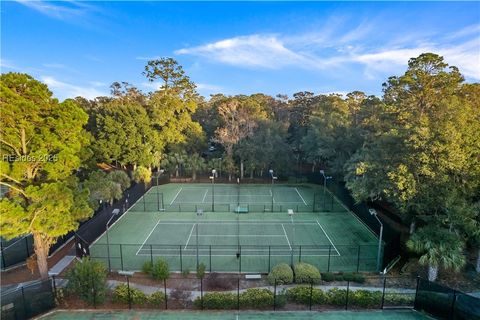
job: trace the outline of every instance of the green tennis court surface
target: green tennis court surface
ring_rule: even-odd
[[[69,319],[76,320],[103,319],[136,319],[141,320],[160,319],[171,320],[175,319],[184,320],[203,320],[265,320],[319,320],[321,319],[336,320],[413,320],[434,319],[427,316],[411,310],[402,310],[350,312],[343,311],[327,312],[228,312],[176,312],[132,311],[86,311],[82,310],[77,312],[73,311],[56,311],[40,318],[42,319],[63,320]]]
[[[192,212],[199,209],[206,211],[233,212],[240,207],[245,212],[276,212],[285,211],[289,208],[299,212],[311,212],[326,209],[332,212],[335,208],[332,197],[320,187],[311,185],[285,185],[279,184],[275,185],[265,184],[260,185],[250,184],[168,184],[157,187],[152,187],[141,200],[132,206],[131,211],[153,211]]]
[[[270,198],[283,205],[293,204],[293,207],[288,207],[282,212],[256,212],[238,213],[228,210],[222,212],[204,211],[200,209],[183,212],[174,212],[158,210],[144,211],[129,210],[108,231],[108,247],[106,234],[102,235],[90,248],[90,257],[104,262],[114,270],[140,270],[146,261],[153,261],[160,257],[167,260],[172,271],[195,270],[200,262],[205,264],[207,271],[224,272],[255,272],[268,273],[272,267],[279,263],[291,264],[300,261],[316,265],[322,272],[331,271],[376,271],[377,238],[354,216],[337,203],[338,211],[326,212],[299,212],[294,209],[297,205],[307,206],[313,202],[315,188],[308,186],[278,186]],[[204,200],[208,195],[209,190],[197,185],[181,184],[172,184],[159,187],[165,202],[188,201]],[[214,192],[227,202],[228,206],[238,207],[239,203],[229,203],[243,193],[231,194],[236,187],[229,185],[217,185]],[[248,192],[249,201],[259,201],[269,187],[262,185],[258,187],[250,186],[241,192]],[[150,189],[147,197],[160,196]],[[287,212],[288,208],[292,208],[295,213],[291,217]],[[141,205],[142,198],[134,206]]]

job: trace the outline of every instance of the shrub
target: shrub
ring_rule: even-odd
[[[311,290],[309,286],[297,286],[287,290],[287,297],[289,301],[301,304],[310,304],[310,290]],[[321,290],[316,288],[312,288],[312,304],[325,304],[327,301],[327,297],[325,293]]]
[[[328,273],[323,273],[321,274],[322,280],[324,280],[326,282],[331,282],[335,280],[335,277],[333,273],[327,272]]]
[[[197,268],[197,273],[196,271],[197,278],[202,279],[204,278],[205,274],[206,267],[204,263],[200,263]]]
[[[331,288],[327,293],[328,304],[335,305],[344,305],[346,300],[346,291],[345,289]]]
[[[321,276],[319,271],[315,266],[305,263],[298,263],[294,265],[295,277],[295,282],[298,283],[320,283],[321,279]]]
[[[142,268],[143,269],[141,269],[143,273],[147,274],[151,274],[153,267],[153,265],[151,261],[147,261],[143,263]]]
[[[147,299],[149,303],[157,307],[163,305],[165,301],[165,295],[164,293],[160,291],[157,291],[149,295]]]
[[[80,298],[90,304],[96,304],[103,303],[105,299],[106,289],[106,281],[107,273],[106,269],[102,263],[97,261],[92,261],[87,257],[82,259],[82,263],[76,263],[73,269],[70,270],[67,275],[68,281],[67,290]]]
[[[377,307],[380,305],[382,297],[382,292],[378,291],[358,290],[354,290],[356,291],[351,291],[349,294],[349,300],[351,304],[362,307],[366,308],[371,307]]]
[[[364,283],[365,281],[365,277],[361,274],[355,274],[354,277],[353,281],[359,283]]]
[[[147,299],[146,295],[141,291],[135,288],[130,287],[130,290],[128,287],[126,284],[119,284],[115,289],[113,295],[113,300],[117,302],[128,303],[131,298],[132,305],[133,304],[137,304],[141,305],[145,303]],[[130,291],[130,298],[129,297],[129,289]]]
[[[273,292],[267,289],[250,288],[240,294],[240,306],[244,307],[257,308],[264,308],[273,306],[274,297]]]
[[[352,273],[344,273],[343,276],[343,280],[346,281],[353,281],[354,279],[354,274]]]
[[[271,271],[267,277],[267,282],[268,280],[269,284],[274,285],[276,279],[278,285],[289,284],[293,282],[293,272],[291,268],[288,264],[284,263],[282,263],[273,267],[272,271]]]
[[[157,280],[164,280],[169,278],[169,270],[168,263],[163,259],[158,259],[153,265],[151,273],[153,278]]]
[[[337,274],[335,276],[334,275],[335,281],[344,281],[343,274]]]
[[[397,306],[412,305],[415,299],[415,298],[414,294],[410,294],[392,293],[385,293],[384,303],[387,305],[393,306]]]
[[[203,299],[203,307],[207,309],[232,309],[237,308],[237,295],[232,293],[211,292],[204,294]],[[194,302],[195,307],[201,307],[202,303],[201,297],[197,297]]]

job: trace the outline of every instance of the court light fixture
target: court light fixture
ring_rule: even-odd
[[[110,258],[109,239],[109,233],[108,235],[109,225],[110,223],[113,219],[116,216],[120,213],[120,209],[116,208],[117,209],[112,210],[112,215],[106,224],[106,231],[107,249],[108,265],[108,269],[110,273],[111,271],[111,264]]]
[[[369,211],[370,214],[375,217],[378,222],[380,226],[379,240],[378,244],[377,261],[377,271],[380,271],[381,265],[380,267],[381,253],[381,248],[383,232],[383,224],[378,217],[378,214],[376,210],[372,208],[370,208]]]

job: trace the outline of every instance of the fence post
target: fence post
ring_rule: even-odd
[[[53,275],[52,278],[53,288],[52,286],[54,297],[58,296],[57,295],[57,293],[56,284],[55,275]]]
[[[329,245],[328,258],[327,272],[330,272],[330,268],[331,252],[331,245]]]
[[[182,249],[182,245],[179,245],[179,250],[180,266],[180,271],[183,272],[183,262]]]
[[[146,205],[145,194],[141,197],[143,198],[143,202],[144,212],[146,212]]]
[[[123,253],[122,244],[118,245],[120,246],[120,250],[121,266],[121,270],[124,270],[123,257]]]
[[[357,252],[357,266],[356,271],[358,274],[359,270],[360,254],[360,247],[362,246],[358,245]]]
[[[210,270],[210,274],[212,271],[212,255],[211,253],[212,249],[210,244],[209,247],[209,260]]]
[[[130,277],[126,276],[127,284],[128,295],[128,299],[129,309],[131,309],[131,293],[129,283],[129,278]]]
[[[22,303],[24,311],[25,318],[29,318],[28,312],[25,299],[24,291],[24,287],[22,285],[21,289],[22,297]]]
[[[382,298],[381,303],[381,309],[385,308],[384,307],[385,290],[386,288],[386,279],[388,278],[384,277],[383,286]]]
[[[93,301],[94,308],[96,308],[96,295],[95,284],[93,276],[91,276],[92,285]]]
[[[312,308],[312,302],[313,296],[312,298],[313,292],[313,280],[310,284],[310,290],[309,305],[309,309],[311,312]]]
[[[164,279],[164,287],[165,303],[165,309],[168,309],[168,301],[167,303],[168,299],[166,285],[166,279]]]
[[[3,243],[4,242],[0,241],[0,250],[2,254],[1,253],[2,263],[2,269],[6,268],[5,257],[5,255],[3,251]]]
[[[269,244],[268,249],[268,272],[272,271],[271,270],[271,247]]]
[[[454,311],[456,300],[456,298],[457,294],[456,296],[457,291],[455,290],[453,290],[453,297],[450,309],[449,319],[454,319]]]
[[[240,275],[238,275],[237,282],[237,310],[241,309],[240,308]]]
[[[349,287],[350,281],[347,281],[347,288],[346,297],[345,306],[345,310],[348,310],[349,296]]]
[[[298,262],[302,262],[302,248],[301,244],[299,249],[298,256]]]
[[[152,266],[153,266],[153,245],[150,245],[150,258]]]
[[[312,208],[312,212],[315,212],[315,208],[316,198],[316,193],[314,193],[314,196]]]
[[[201,277],[200,280],[201,297],[201,308],[203,311],[204,307],[203,294],[203,277]]]
[[[419,286],[420,278],[421,277],[417,276],[416,283],[415,296],[414,305],[414,309],[417,310],[418,310],[417,301],[418,296],[418,292]]]
[[[242,262],[241,264],[242,260],[241,247],[240,245],[239,248],[239,273],[241,273],[241,268]]]
[[[274,294],[273,309],[275,312],[276,308],[276,290],[277,284],[277,280],[275,277],[274,282]]]

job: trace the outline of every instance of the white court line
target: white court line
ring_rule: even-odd
[[[297,193],[300,197],[305,205],[306,207],[307,205],[307,204],[305,200],[300,193],[297,188],[294,188]]]
[[[235,251],[238,247],[238,245],[232,245],[227,246],[227,248],[216,248],[214,247],[211,249],[212,252],[219,251],[226,251],[230,250]],[[264,252],[268,255],[268,248],[253,249],[245,248],[244,249],[242,245],[242,252],[250,252],[248,251],[257,252]],[[152,247],[152,252],[155,251],[165,252],[166,251],[173,251],[178,252],[179,248],[156,248]],[[307,250],[302,247],[302,256],[304,252],[323,252],[328,253],[330,249],[313,249]],[[287,248],[280,248],[271,246],[271,252],[284,251],[291,251]],[[203,245],[203,248],[200,248],[200,251],[211,250],[207,248],[209,245]],[[192,244],[192,248],[188,249],[182,249],[185,250],[192,250],[190,251],[196,250],[196,246]],[[150,249],[143,248],[142,250],[145,250],[150,253]],[[175,245],[169,245],[172,246],[177,246]],[[235,247],[235,249],[232,248]]]
[[[231,254],[213,254],[210,256],[215,257],[230,257],[235,256],[237,252],[233,250]],[[253,255],[246,254],[242,254],[242,257],[268,257],[268,253],[266,254],[251,254]],[[330,256],[328,254],[322,255],[311,255],[303,254],[302,252],[302,257],[326,257]],[[270,256],[275,257],[289,257],[292,255],[288,254],[270,254]],[[154,255],[159,255],[167,257],[178,257],[178,254],[161,254],[163,253],[155,254],[154,252]],[[182,257],[194,257],[197,255],[195,254],[182,254]],[[208,257],[211,255],[207,254],[199,254],[200,257]],[[150,256],[149,252],[144,254],[139,254],[139,256]],[[191,249],[192,251],[195,249]],[[242,251],[243,253],[243,248]]]
[[[276,225],[284,223],[288,223],[290,221],[283,220],[276,222],[266,222],[260,221],[252,223],[250,222],[241,222],[237,223],[235,222],[231,222],[231,220],[225,220],[225,222],[220,221],[222,220],[219,220],[215,221],[200,222],[197,224],[206,225],[236,225],[238,224],[247,226],[250,225],[254,226],[259,225]],[[177,221],[179,222],[163,222],[160,224],[165,225],[182,225],[194,223],[191,221],[187,221],[183,222]],[[295,222],[295,225],[316,225],[316,222]]]
[[[203,198],[202,201],[202,203],[205,203],[205,199],[207,195],[209,189],[207,188]]]
[[[136,255],[138,255],[139,252],[143,247],[148,239],[154,231],[160,222],[160,218],[148,235],[140,247],[137,251]]]
[[[187,240],[187,242],[185,246],[184,250],[186,250],[190,239],[191,237],[196,224],[193,224],[190,234]]]
[[[326,233],[324,229],[318,221],[317,219],[316,221],[317,223],[319,227],[320,227],[327,238],[328,239],[335,250],[337,252],[338,256],[342,256],[341,255],[330,238],[327,233]]]
[[[284,234],[290,248],[291,251],[292,249],[292,248],[290,244],[289,240],[284,227],[283,222],[281,225],[284,232]]]
[[[244,237],[284,237],[284,235],[277,235],[279,234],[273,235],[225,235],[220,234],[216,235],[199,235],[199,237],[239,237],[237,236]]]
[[[170,204],[171,206],[176,199],[182,190],[182,189],[181,187],[171,202]]]

